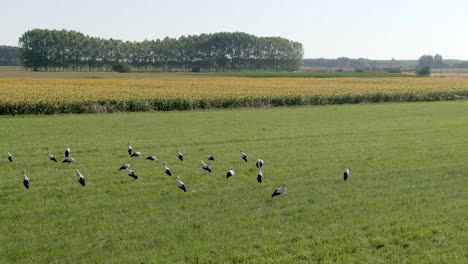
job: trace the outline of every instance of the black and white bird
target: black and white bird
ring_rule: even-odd
[[[261,169],[264,163],[262,159],[258,159],[256,162],[256,167],[260,169],[260,167]]]
[[[152,155],[150,156],[149,156],[145,159],[153,161],[158,161],[158,158],[156,156]]]
[[[129,176],[135,179],[138,179],[138,177],[133,170],[127,168],[126,171]]]
[[[55,155],[52,155],[49,151],[48,154],[48,158],[52,161],[57,162],[57,159],[53,156]]]
[[[65,151],[65,157],[69,157],[70,151],[71,153],[70,147],[67,147]]]
[[[62,162],[63,163],[74,163],[75,161],[75,159],[71,157],[69,157],[65,158]]]
[[[348,178],[350,173],[349,168],[347,165],[344,170],[343,177],[344,177],[344,181],[347,181],[347,177]]]
[[[228,171],[226,175],[227,180],[229,177],[230,179],[230,177],[235,175],[235,172],[234,167],[231,167]]]
[[[283,185],[282,187],[278,187],[274,192],[271,197],[273,198],[275,196],[280,195],[286,193],[287,187],[286,189],[286,185],[283,181]]]
[[[133,149],[132,147],[129,142],[128,147],[128,152],[131,157]]]
[[[180,180],[178,176],[177,175],[176,180],[177,184],[179,188],[185,192],[187,191],[184,183]]]
[[[133,152],[131,155],[131,157],[139,157],[143,154],[142,153],[137,151],[138,152]]]
[[[212,171],[209,165],[205,163],[204,162],[202,159],[201,164],[202,168],[207,171],[210,172]]]
[[[86,184],[86,181],[84,177],[77,168],[76,170],[76,177],[79,183],[83,186],[87,185]]]
[[[213,155],[212,154],[208,154],[210,155],[207,155],[207,159],[211,161],[214,161],[215,160]]]
[[[164,171],[167,175],[171,176],[172,174],[170,168],[168,167],[166,161],[163,166]]]
[[[240,155],[242,159],[246,162],[247,162],[247,154],[245,153],[241,150]]]
[[[183,155],[180,150],[181,149],[177,149],[177,156],[179,159],[179,160],[183,161]]]
[[[257,175],[257,179],[258,183],[261,183],[263,179],[263,172],[261,168],[259,168]]]
[[[22,174],[23,181],[23,185],[24,185],[26,189],[29,189],[29,179],[26,175],[26,171],[23,171]]]
[[[126,170],[130,168],[131,166],[131,164],[129,163],[125,164],[124,164],[118,169],[121,170]]]
[[[13,157],[11,153],[9,151],[8,154],[8,159],[11,163],[13,161]]]

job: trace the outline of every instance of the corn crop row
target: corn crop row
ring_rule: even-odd
[[[195,78],[182,77],[178,78],[114,79],[0,79],[0,115],[79,113],[128,111],[164,111],[221,108],[337,104],[344,104],[388,102],[433,101],[464,99],[468,98],[468,79],[454,78],[344,78],[317,79],[271,78],[266,79],[252,78],[227,78],[211,77]]]

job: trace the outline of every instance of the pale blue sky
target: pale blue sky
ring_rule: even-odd
[[[238,0],[226,2],[211,0],[174,1],[126,0],[82,0],[78,1],[54,0],[0,0],[0,45],[17,45],[18,39],[25,31],[35,28],[62,29],[75,30],[93,36],[137,41],[185,35],[226,31],[239,31],[261,36],[279,36],[301,42],[304,46],[306,58],[363,57],[373,59],[415,59],[424,54],[441,54],[445,58],[456,58],[468,60],[468,0],[446,0],[442,1],[426,0],[352,0],[348,1],[342,0],[291,0],[287,1],[273,0]]]

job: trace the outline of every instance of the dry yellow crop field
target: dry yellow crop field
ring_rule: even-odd
[[[306,96],[321,95],[325,96],[340,95],[354,95],[372,93],[388,93],[413,92],[464,91],[468,90],[468,79],[454,78],[323,78],[234,78],[230,77],[224,78],[214,77],[212,78],[161,78],[139,79],[14,79],[0,79],[0,102],[77,102],[103,100],[142,100],[154,98],[185,98],[189,99],[202,98],[249,97],[276,96]]]
[[[447,93],[464,95],[468,94],[468,78],[425,78],[403,77],[381,78],[261,78],[221,77],[195,78],[142,78],[68,79],[40,79],[36,78],[24,79],[4,78],[0,79],[0,105],[49,103],[53,104],[84,103],[122,102],[164,100],[183,100],[189,102],[200,100],[211,101],[230,99],[251,99],[300,97],[306,101],[313,97],[324,97],[329,98],[346,96],[351,98],[355,96],[371,100],[375,94],[392,96],[402,94],[422,95],[434,93]]]

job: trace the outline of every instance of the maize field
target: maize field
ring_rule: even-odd
[[[468,79],[460,78],[415,78],[407,77],[385,78],[255,78],[218,77],[170,77],[166,78],[130,78],[74,79],[0,78],[0,115],[36,114],[81,113],[131,111],[160,111],[223,108],[303,105],[345,104],[389,102],[431,101],[465,99],[468,95]]]

